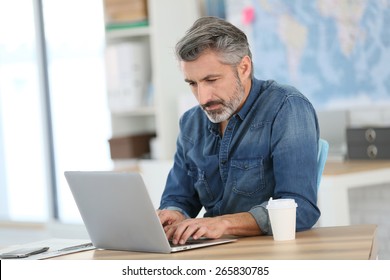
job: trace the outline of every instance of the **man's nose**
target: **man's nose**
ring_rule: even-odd
[[[210,88],[204,85],[198,85],[197,92],[197,97],[199,104],[203,105],[211,101],[212,101],[212,96],[213,96],[211,91]]]

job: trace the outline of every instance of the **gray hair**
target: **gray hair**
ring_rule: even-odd
[[[186,33],[184,37],[176,44],[176,55],[179,60],[184,61],[194,61],[204,52],[209,50],[218,54],[220,58],[221,63],[233,66],[238,66],[244,56],[249,56],[252,60],[252,56],[247,38],[244,32],[230,23],[217,17],[203,17],[198,19]],[[252,67],[252,76],[253,74],[253,65]]]

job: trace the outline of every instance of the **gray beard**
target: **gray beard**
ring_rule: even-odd
[[[214,123],[220,123],[229,119],[230,119],[232,115],[236,112],[242,101],[244,97],[245,93],[244,88],[240,80],[237,77],[236,82],[236,87],[235,92],[232,98],[225,102],[225,101],[221,100],[215,101],[218,103],[222,105],[222,109],[221,109],[217,111],[207,111],[202,105],[201,107],[202,109],[206,114],[209,120]]]

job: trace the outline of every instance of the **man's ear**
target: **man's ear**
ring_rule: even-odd
[[[244,56],[241,61],[238,67],[238,71],[241,79],[251,77],[252,67],[252,62],[250,57],[248,56]]]

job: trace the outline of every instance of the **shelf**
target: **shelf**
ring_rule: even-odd
[[[106,32],[106,40],[111,40],[128,38],[137,37],[145,37],[150,35],[150,27],[148,26],[142,26],[140,27],[133,27],[125,28],[113,29]]]
[[[119,117],[138,117],[151,116],[151,117],[155,115],[155,108],[151,106],[149,107],[140,107],[131,111],[127,112],[113,112],[112,114]]]

